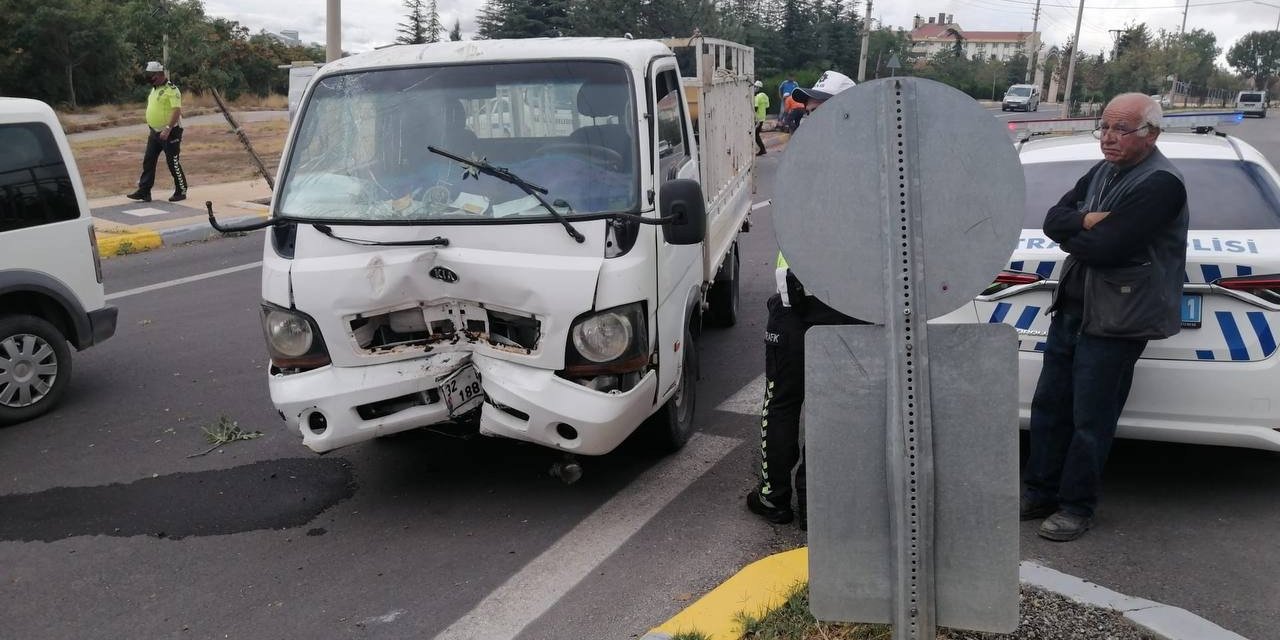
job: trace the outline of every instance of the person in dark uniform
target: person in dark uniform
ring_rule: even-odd
[[[152,201],[151,190],[155,181],[156,164],[161,151],[165,156],[167,165],[174,181],[174,192],[169,201],[174,202],[184,200],[187,194],[188,184],[179,160],[182,134],[181,119],[181,92],[174,84],[168,81],[164,67],[158,62],[152,61],[146,65],[145,72],[152,89],[148,98],[145,119],[150,130],[137,190],[127,195],[130,199],[146,202]]]
[[[783,255],[779,253],[777,259],[777,293],[768,299],[768,318],[765,336],[765,395],[761,419],[761,451],[760,482],[745,498],[750,511],[775,524],[787,524],[797,516],[791,505],[793,492],[800,514],[800,526],[807,529],[806,478],[803,450],[800,444],[800,420],[804,397],[804,344],[806,331],[812,326],[865,324],[859,320],[836,311],[815,297],[807,294],[799,280],[791,272]],[[843,74],[828,70],[811,89],[796,88],[791,95],[811,113],[834,95],[854,86],[854,82]],[[791,476],[795,472],[794,492]]]

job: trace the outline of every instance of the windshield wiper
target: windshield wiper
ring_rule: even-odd
[[[534,197],[557,221],[561,223],[571,237],[578,243],[585,243],[585,237],[571,225],[568,219],[543,197],[548,191],[517,176],[505,168],[495,166],[483,159],[477,160],[464,158],[433,146],[427,146],[428,151],[467,165],[482,173],[499,179],[518,187],[528,195]]]

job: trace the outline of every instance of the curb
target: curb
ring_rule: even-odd
[[[103,259],[124,255],[139,253],[162,247],[205,241],[225,235],[215,230],[206,221],[180,226],[156,230],[148,229],[123,233],[95,234],[99,253]],[[264,212],[260,214],[254,214],[218,220],[220,224],[231,225],[259,221],[268,215]]]
[[[679,633],[696,631],[713,640],[739,640],[743,632],[737,621],[738,614],[744,612],[760,616],[783,603],[788,592],[798,583],[808,580],[808,553],[807,546],[763,558],[749,565],[675,616],[647,633],[641,640],[669,640]],[[1079,604],[1121,612],[1129,622],[1162,640],[1248,640],[1184,609],[1140,598],[1130,597],[1033,562],[1022,561],[1019,568],[1020,582],[1064,597]]]

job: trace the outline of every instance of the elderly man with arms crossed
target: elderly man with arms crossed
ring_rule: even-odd
[[[1024,471],[1021,519],[1045,518],[1038,535],[1054,541],[1073,541],[1090,528],[1097,504],[1103,470],[1129,390],[1135,366],[1148,341],[1178,334],[1189,214],[1182,176],[1155,146],[1163,125],[1160,105],[1145,94],[1128,93],[1117,96],[1106,107],[1094,136],[1100,139],[1105,160],[1092,167],[1046,215],[1043,231],[1068,253],[1050,311],[1053,315],[1044,354],[1043,366],[1032,403],[1030,423],[1030,454]]]

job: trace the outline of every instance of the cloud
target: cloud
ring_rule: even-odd
[[[205,0],[205,10],[208,15],[236,20],[254,32],[265,30],[278,33],[283,30],[297,30],[302,41],[324,44],[326,37],[326,3],[322,0],[272,0],[268,3],[261,0]],[[378,46],[392,43],[397,35],[397,27],[404,19],[406,13],[401,0],[346,0],[341,3],[343,49],[352,52],[368,51]],[[468,37],[475,32],[475,18],[484,0],[440,0],[437,5],[441,20],[447,29],[452,27],[455,19],[460,19],[464,37]]]

